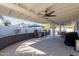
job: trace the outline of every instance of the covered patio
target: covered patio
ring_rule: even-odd
[[[23,35],[20,39],[23,40],[21,39],[25,38],[25,40],[14,44],[7,47],[1,50],[0,51],[0,55],[5,56],[69,56],[70,54],[78,56],[77,55],[79,56],[79,53],[75,52],[73,47],[70,47],[64,44],[64,42],[65,38],[62,38],[60,34],[60,36],[56,34],[58,33],[65,32],[65,31],[72,32],[77,32],[79,36],[79,3],[65,3],[67,4],[63,3],[44,3],[46,4],[42,3],[34,3],[36,4],[32,3],[9,3],[11,4],[5,3],[5,4],[3,3],[1,4],[0,5],[0,15],[2,16],[6,16],[13,17],[24,20],[28,20],[27,19],[31,21],[37,22],[43,24],[50,24],[51,26],[52,32],[51,30],[50,35],[45,36],[36,38],[31,38],[28,40],[26,40],[26,36],[24,37]],[[16,40],[20,40],[18,39],[20,38],[16,38]],[[10,38],[13,40],[14,40],[14,38]],[[27,36],[27,37],[31,37],[29,36],[31,35]],[[24,33],[26,34],[25,31]],[[7,40],[6,42],[8,42]]]
[[[9,46],[6,48],[0,51],[0,55],[5,56],[69,56],[71,54],[77,56],[79,56],[79,53],[75,52],[73,47],[66,46],[64,43],[64,39],[62,38],[57,37],[59,38],[56,37],[54,40],[52,37],[48,36],[47,37],[43,37],[36,39],[25,40],[21,42],[13,44],[14,45]]]

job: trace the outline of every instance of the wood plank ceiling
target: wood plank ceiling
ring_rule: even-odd
[[[12,4],[0,4],[0,15],[10,16],[22,19],[26,19],[27,20],[28,19],[33,21],[45,23],[53,21],[52,22],[59,24],[71,21],[76,19],[76,18],[79,13],[79,4],[77,3],[14,3]],[[49,12],[54,11],[56,12],[52,14],[55,14],[56,16],[57,17],[52,17],[48,18],[48,20],[43,17],[40,16],[43,16],[38,13],[44,14],[44,12],[48,7]]]

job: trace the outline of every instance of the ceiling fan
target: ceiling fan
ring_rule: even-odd
[[[43,15],[43,17],[56,17],[56,15],[51,15],[56,11],[52,11],[48,13],[48,9],[47,8],[44,12],[46,13],[44,14],[39,13],[39,15]]]

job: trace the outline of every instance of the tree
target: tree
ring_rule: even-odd
[[[4,24],[5,26],[9,26],[8,25],[12,23],[8,20],[4,20],[6,19],[2,16],[0,16],[0,24]]]

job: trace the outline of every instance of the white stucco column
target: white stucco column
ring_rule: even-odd
[[[73,28],[75,28],[74,31],[78,33],[78,37],[79,35],[79,16],[76,17],[75,27]]]
[[[61,25],[59,25],[59,32],[61,32]]]
[[[54,24],[53,31],[53,38],[55,38],[55,26]]]
[[[79,29],[79,19],[78,21],[79,17],[77,16],[75,20],[74,32],[75,30],[77,32]]]
[[[49,34],[53,37],[51,38],[55,38],[55,24],[51,24],[51,34]]]

